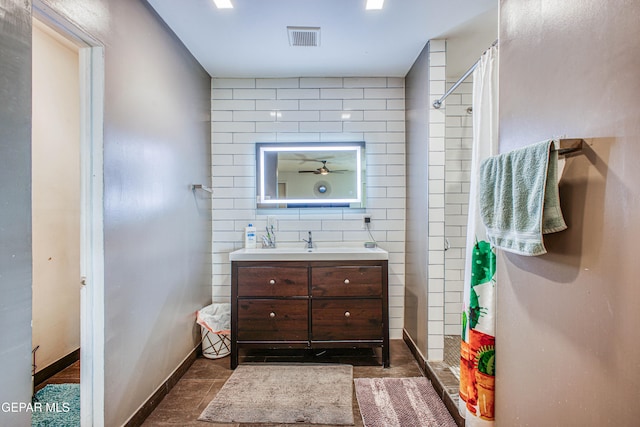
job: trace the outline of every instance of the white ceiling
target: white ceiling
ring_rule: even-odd
[[[449,75],[457,68],[469,67],[497,36],[497,0],[386,0],[382,11],[365,11],[365,0],[232,0],[234,9],[217,9],[211,0],[147,0],[212,77],[306,77],[393,76],[404,77],[428,40],[434,38],[451,37],[452,42],[461,33],[460,46],[470,43],[478,48],[463,48],[472,51],[471,58],[454,59],[455,54],[450,46],[448,61]],[[320,47],[290,47],[288,41],[287,26],[321,27]],[[469,33],[469,26],[475,29]]]

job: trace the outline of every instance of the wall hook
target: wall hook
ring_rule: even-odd
[[[201,184],[193,184],[192,186],[192,190],[200,189],[208,192],[211,193],[213,192],[212,188],[207,187]]]

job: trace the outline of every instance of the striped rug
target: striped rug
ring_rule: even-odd
[[[360,378],[355,380],[356,395],[363,421],[364,427],[456,427],[456,424],[429,381],[423,377],[413,378]]]

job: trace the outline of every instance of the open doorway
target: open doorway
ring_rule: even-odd
[[[104,285],[103,212],[103,141],[104,53],[100,43],[80,30],[41,2],[36,0],[33,4],[33,133],[32,212],[34,252],[33,313],[33,343],[35,367],[34,383],[72,364],[71,372],[55,382],[80,383],[81,426],[102,425],[104,420]]]
[[[80,355],[80,292],[81,284],[80,261],[81,208],[80,143],[80,98],[79,47],[69,41],[36,19],[33,19],[32,48],[32,245],[33,254],[32,273],[32,339],[34,374],[34,391],[40,389],[47,383],[80,383],[79,359]]]

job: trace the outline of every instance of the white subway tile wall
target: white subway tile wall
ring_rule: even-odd
[[[445,139],[446,121],[444,111],[433,108],[433,102],[441,97],[445,92],[446,42],[442,40],[430,40],[429,60],[430,98],[429,125],[429,183],[428,187],[429,195],[428,221],[429,231],[428,256],[429,260],[428,273],[427,353],[427,360],[444,360],[444,339],[445,261],[444,252],[445,234]]]
[[[212,295],[214,301],[230,301],[230,266],[228,254],[242,247],[244,227],[249,223],[264,231],[268,216],[275,217],[277,224],[277,240],[281,243],[300,243],[310,229],[317,244],[328,245],[371,240],[363,226],[364,212],[354,212],[347,209],[296,209],[257,211],[255,205],[255,142],[306,142],[365,141],[367,169],[367,215],[371,216],[371,232],[382,248],[389,251],[389,293],[390,337],[396,339],[402,338],[404,310],[405,256],[405,129],[404,78],[340,78],[283,78],[212,79],[212,140],[213,236],[213,284]],[[440,124],[444,129],[444,117]]]
[[[472,147],[472,115],[466,111],[472,104],[472,79],[470,75],[446,100],[446,133],[445,142],[446,150],[445,173],[445,235],[450,247],[445,253],[445,291],[444,310],[445,320],[444,331],[445,335],[461,335],[461,316],[463,295],[465,260],[465,254]],[[448,90],[455,82],[450,80],[446,86]]]

